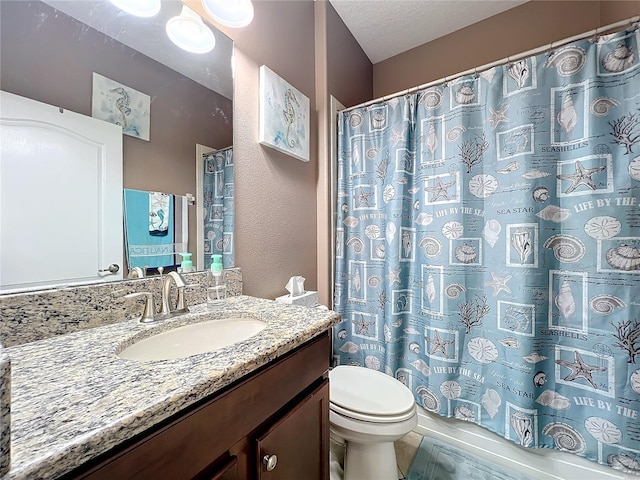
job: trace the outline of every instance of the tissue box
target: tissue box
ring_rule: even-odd
[[[276,298],[276,301],[291,304],[309,306],[316,306],[318,303],[318,295],[316,291],[308,291],[300,295],[292,297],[289,294]]]

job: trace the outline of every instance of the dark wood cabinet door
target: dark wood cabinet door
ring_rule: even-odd
[[[327,480],[329,476],[329,430],[328,426],[329,410],[329,387],[328,382],[326,378],[318,387],[268,429],[264,434],[256,439],[256,450],[257,456],[256,463],[257,473],[256,478],[263,480]],[[270,459],[271,465],[267,467]]]
[[[225,461],[218,465],[203,472],[194,478],[193,480],[239,480],[238,471],[238,460],[236,456],[231,456]]]

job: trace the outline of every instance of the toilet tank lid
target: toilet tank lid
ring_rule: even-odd
[[[414,408],[415,400],[410,390],[403,384],[394,378],[383,373],[363,367],[349,366],[339,366],[334,368],[329,372],[330,386],[330,402],[346,409],[356,412],[379,416],[389,416],[400,415]]]

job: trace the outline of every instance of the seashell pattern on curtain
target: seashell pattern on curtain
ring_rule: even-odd
[[[334,362],[379,369],[403,382],[415,395],[416,402],[429,411],[480,425],[524,447],[557,449],[640,475],[640,152],[640,34],[637,27],[604,37],[576,42],[556,50],[425,90],[341,113],[339,120],[335,309],[344,318],[336,329]]]
[[[224,268],[235,267],[234,240],[234,169],[233,146],[206,154],[203,164],[204,171],[203,178],[203,205],[196,208],[204,208],[204,269],[208,270],[212,262],[212,254],[222,254]]]

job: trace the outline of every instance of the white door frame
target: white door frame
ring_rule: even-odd
[[[200,271],[204,270],[204,233],[205,213],[203,208],[204,202],[203,181],[204,183],[204,169],[203,162],[204,155],[217,151],[214,148],[199,144],[196,144],[196,210],[197,236],[195,244],[196,246],[196,269]]]
[[[329,111],[330,119],[330,139],[330,149],[329,153],[330,165],[330,224],[329,229],[331,241],[330,251],[331,253],[330,272],[331,288],[330,286],[331,297],[330,301],[332,309],[335,292],[335,269],[336,233],[337,211],[337,171],[338,153],[337,149],[338,133],[338,112],[347,108],[332,95],[330,97],[330,107]]]

